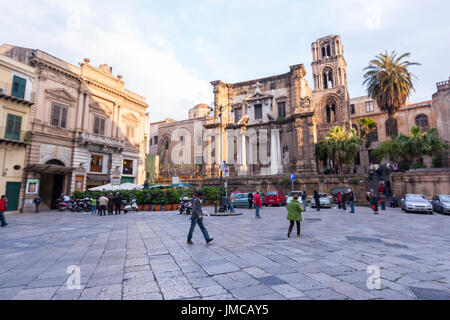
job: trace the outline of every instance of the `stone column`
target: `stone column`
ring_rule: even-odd
[[[83,111],[84,94],[82,90],[80,90],[78,96],[78,100],[76,108],[76,125],[75,127],[77,132],[82,129],[84,112]]]
[[[280,145],[280,134],[279,129],[271,129],[271,148],[270,171],[271,175],[275,175],[280,173],[281,156]]]
[[[239,136],[238,139],[238,157],[239,175],[247,175],[248,170],[247,163],[247,156],[246,139],[246,135],[244,130],[240,130]]]
[[[89,105],[89,94],[85,94],[84,97],[85,97],[84,102],[84,112],[83,125],[82,127],[83,131],[88,131],[89,129],[90,118]]]

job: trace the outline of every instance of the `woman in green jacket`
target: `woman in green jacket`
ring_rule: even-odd
[[[292,200],[287,206],[288,213],[287,218],[290,222],[290,225],[288,233],[288,238],[290,238],[295,222],[297,223],[297,234],[300,238],[300,223],[302,220],[302,209],[301,205],[298,200],[298,196],[296,195],[295,195]]]

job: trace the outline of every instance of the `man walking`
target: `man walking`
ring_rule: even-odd
[[[260,194],[260,190],[258,190],[256,194],[253,197],[254,202],[256,210],[255,213],[255,218],[257,219],[261,219],[260,214],[261,213],[259,213],[262,206]]]
[[[203,196],[203,192],[199,192],[194,194],[194,195],[191,218],[191,225],[188,236],[187,243],[187,244],[192,245],[193,245],[192,239],[194,230],[196,225],[198,224],[203,234],[207,244],[208,244],[215,239],[214,238],[210,238],[206,228],[205,227],[203,223],[202,210],[202,205],[201,200]]]
[[[101,196],[98,201],[99,208],[99,212],[100,216],[105,215],[106,217],[106,213],[108,202],[108,198],[101,194]]]
[[[33,199],[33,203],[35,204],[35,213],[39,213],[39,206],[42,201],[42,199],[39,195]]]
[[[114,198],[115,206],[115,212],[116,216],[118,213],[119,215],[121,214],[121,210],[122,202],[123,201],[122,197],[119,192],[117,192]]]
[[[316,191],[314,191],[314,196],[313,196],[317,209],[317,211],[320,211],[320,197],[318,192]]]
[[[351,210],[350,213],[355,213],[355,205],[354,207],[355,197],[353,191],[350,189],[348,189],[348,197],[349,205]]]
[[[248,197],[249,209],[253,209],[253,194],[251,191],[248,195]]]
[[[6,227],[8,224],[6,221],[4,213],[6,210],[7,200],[8,202],[6,195],[3,195],[0,200],[0,217],[1,227]]]

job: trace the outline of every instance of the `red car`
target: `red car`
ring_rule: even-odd
[[[286,205],[287,201],[287,197],[280,191],[276,190],[271,190],[273,191],[268,191],[265,197],[265,201],[264,202],[266,206],[270,205],[274,206],[276,205],[280,207],[283,205]]]

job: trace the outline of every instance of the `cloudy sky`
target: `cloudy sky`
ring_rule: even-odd
[[[330,34],[341,34],[348,66],[349,93],[353,97],[364,95],[362,70],[375,55],[385,51],[411,52],[411,60],[422,63],[411,70],[417,75],[416,92],[409,98],[413,102],[429,100],[435,91],[435,83],[449,78],[450,26],[448,19],[450,4],[449,0],[381,0],[373,1],[339,0],[292,1],[284,0],[141,0],[114,1],[94,0],[0,0],[2,11],[0,43],[6,43],[43,50],[75,65],[88,56],[94,66],[106,63],[113,67],[113,73],[123,75],[127,88],[146,97],[151,109],[152,122],[169,117],[180,120],[187,117],[187,109],[198,103],[210,103],[213,99],[211,81],[220,79],[226,82],[243,81],[287,72],[290,65],[301,63],[306,65],[311,85],[311,41]]]

